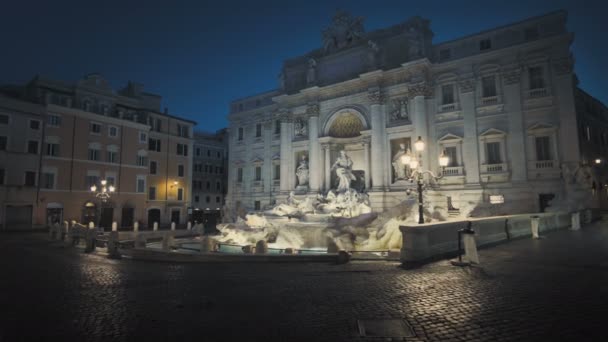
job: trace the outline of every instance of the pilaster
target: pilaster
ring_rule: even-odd
[[[504,109],[508,116],[509,120],[509,129],[507,141],[505,142],[508,146],[508,159],[510,163],[511,178],[513,182],[524,182],[527,178],[527,168],[526,145],[530,146],[525,131],[522,106],[521,87],[521,66],[517,65],[506,68],[502,72],[504,83],[503,87]]]
[[[460,89],[460,97],[462,112],[464,120],[463,155],[464,164],[466,176],[466,184],[475,186],[480,184],[480,174],[479,151],[478,132],[475,103],[475,81],[471,78],[460,81],[459,87]]]

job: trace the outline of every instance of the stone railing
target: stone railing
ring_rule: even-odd
[[[550,160],[546,160],[542,161],[535,161],[535,163],[534,164],[536,169],[545,169],[554,168],[555,162],[556,161]]]
[[[548,91],[547,88],[538,88],[534,89],[530,89],[528,92],[528,97],[531,98],[535,98],[544,97],[548,95]]]
[[[458,104],[456,103],[452,103],[450,104],[444,104],[439,106],[439,112],[445,112],[456,111],[458,108]]]
[[[502,163],[500,164],[485,164],[481,165],[481,173],[491,173],[506,172],[507,170],[507,165],[506,163]]]
[[[463,175],[463,166],[451,166],[453,167],[447,166],[449,167],[445,167],[442,171],[443,176],[447,177],[452,176],[458,176]]]
[[[493,105],[498,104],[498,97],[496,96],[492,96],[490,97],[483,97],[481,100],[481,104],[484,105]]]

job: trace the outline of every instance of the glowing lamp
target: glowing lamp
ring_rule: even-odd
[[[598,158],[596,159],[595,160],[596,165],[597,164],[601,164],[601,160],[602,159]]]
[[[114,192],[115,191],[115,187],[111,185],[109,187],[109,192]]]
[[[439,157],[439,164],[441,167],[445,167],[448,166],[449,162],[449,157],[446,155],[445,155],[444,151],[442,151],[440,156]]]
[[[422,139],[421,140],[421,136],[419,136],[417,141],[414,143],[416,151],[421,152],[424,150],[425,145]]]
[[[98,189],[97,188],[96,185],[92,185],[90,188],[91,191],[94,192]]]
[[[104,186],[107,184],[107,180],[101,180],[101,185]]]
[[[411,159],[409,165],[411,169],[415,169],[417,168],[419,164],[417,160],[415,159]]]

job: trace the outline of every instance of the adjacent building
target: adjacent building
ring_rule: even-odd
[[[278,89],[232,101],[228,118],[230,131],[227,204],[232,207],[258,210],[285,198],[292,191],[297,196],[315,196],[336,188],[337,180],[332,165],[342,150],[352,159],[355,179],[350,185],[368,193],[373,210],[381,211],[399,204],[416,187],[402,176],[411,172],[398,158],[420,138],[427,144],[419,156],[423,168],[443,177],[430,183],[425,192],[429,208],[446,216],[450,213],[467,216],[478,210],[492,213],[541,212],[549,208],[598,206],[598,191],[592,192],[592,183],[605,184],[585,160],[594,160],[607,150],[581,148],[578,121],[583,114],[577,111],[577,98],[585,95],[577,88],[570,48],[574,37],[566,28],[567,12],[559,11],[438,44],[432,43],[433,33],[428,20],[417,17],[381,30],[365,32],[362,18],[355,18],[344,12],[338,12],[323,33],[322,47],[301,56],[286,60],[280,73]],[[299,184],[295,173],[304,160],[310,171],[306,184]],[[437,164],[441,153],[450,157],[449,165],[443,169]],[[601,139],[599,133],[592,133],[593,139]]]
[[[121,227],[132,227],[135,221],[139,221],[143,228],[157,221],[161,226],[173,222],[185,224],[191,196],[190,191],[193,141],[192,130],[195,123],[160,111],[161,97],[144,91],[142,85],[130,82],[125,88],[115,92],[99,74],[91,74],[73,84],[37,77],[23,87],[13,88],[8,97],[2,97],[1,101],[4,114],[10,116],[6,134],[11,151],[26,146],[23,153],[34,156],[22,166],[33,171],[24,171],[24,183],[27,190],[34,192],[30,225],[44,225],[55,221],[74,220],[85,223],[94,222],[109,228],[114,221]],[[102,180],[114,190],[107,201],[101,201],[90,188],[102,189]],[[9,159],[1,166],[12,173],[17,173]],[[17,103],[29,109],[25,112],[10,107]],[[27,172],[35,172],[33,184]],[[6,215],[5,222],[12,225],[12,220]],[[18,189],[22,196],[30,196]],[[38,118],[30,117],[37,111]],[[23,213],[23,223],[28,223]],[[2,208],[9,206],[7,201]]]
[[[225,197],[227,185],[228,136],[226,128],[213,133],[199,131],[194,134],[193,178],[192,183],[192,217],[193,221],[201,222],[212,228],[221,217],[221,209],[225,203]]]

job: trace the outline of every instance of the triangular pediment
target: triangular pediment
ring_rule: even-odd
[[[490,128],[479,135],[480,137],[495,136],[502,136],[506,135],[506,132],[503,131],[495,128]]]
[[[277,153],[272,156],[272,160],[280,160],[280,153]]]
[[[462,137],[456,135],[451,133],[448,133],[439,139],[439,142],[447,141],[451,141],[458,140],[458,141],[462,140]]]
[[[528,128],[528,131],[543,130],[551,129],[555,129],[555,125],[554,127],[553,125],[546,123],[539,122],[532,125]]]

